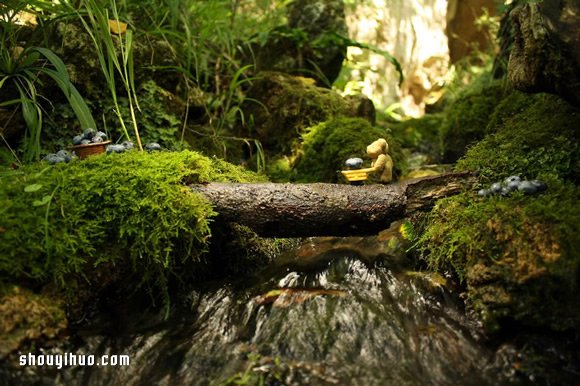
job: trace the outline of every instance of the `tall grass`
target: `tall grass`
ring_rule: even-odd
[[[128,28],[124,34],[113,34],[110,29],[109,20],[117,26],[117,30],[120,30],[120,23],[116,0],[107,0],[107,6],[111,8],[112,15],[102,2],[95,0],[81,0],[81,9],[78,13],[79,18],[94,43],[95,51],[98,57],[101,69],[104,76],[113,101],[115,112],[126,138],[131,139],[122,115],[118,100],[116,84],[116,75],[120,78],[127,95],[133,130],[139,149],[143,150],[136,117],[135,110],[139,108],[135,89],[134,76],[133,49],[133,31]],[[84,19],[86,14],[88,21]]]

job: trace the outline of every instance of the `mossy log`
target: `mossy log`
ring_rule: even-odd
[[[390,223],[419,211],[429,210],[437,199],[456,194],[471,186],[474,180],[469,173],[451,173],[437,176],[409,180],[387,185],[373,185],[359,186],[317,183],[307,184],[284,184],[270,183],[248,184],[214,183],[193,186],[193,190],[206,196],[219,214],[219,219],[226,222],[234,222],[250,227],[261,236],[278,237],[337,236],[374,234],[388,227]]]

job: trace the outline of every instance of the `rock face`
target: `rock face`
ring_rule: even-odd
[[[449,0],[447,4],[447,25],[445,30],[448,40],[450,62],[454,63],[470,54],[475,49],[484,50],[491,45],[490,34],[483,31],[481,27],[475,24],[477,18],[484,14],[485,8],[490,16],[496,15],[496,0]]]
[[[571,103],[580,106],[580,0],[551,0],[546,1],[527,3],[516,2],[504,19],[501,33],[502,47],[501,60],[507,61],[507,72],[508,78],[513,87],[524,92],[546,92],[558,94]]]
[[[307,128],[336,116],[357,117],[364,118],[374,125],[375,111],[373,103],[363,95],[344,97],[331,90],[315,86],[312,79],[297,77],[278,72],[263,72],[258,74],[247,94],[247,101],[242,108],[246,117],[246,121],[252,123],[241,129],[242,135],[259,139],[267,152],[276,152],[289,153],[292,148],[293,140],[298,139],[303,131]]]

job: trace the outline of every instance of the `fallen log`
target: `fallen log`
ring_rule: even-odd
[[[192,189],[208,198],[218,213],[218,220],[238,223],[252,228],[257,234],[267,237],[293,237],[361,235],[374,234],[389,227],[391,222],[408,216],[418,211],[427,211],[432,207],[437,199],[456,194],[472,186],[474,179],[470,173],[449,173],[443,175],[407,180],[387,185],[371,185],[359,186],[318,183],[307,184],[273,183],[242,184],[234,183],[211,183],[203,185],[194,185]]]

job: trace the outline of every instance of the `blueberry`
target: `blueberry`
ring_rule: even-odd
[[[521,180],[520,176],[514,175],[512,176],[510,176],[505,179],[505,183],[508,184],[511,182],[516,182],[514,181],[520,182]]]
[[[521,182],[520,180],[512,180],[508,182],[507,183],[507,187],[510,191],[514,191],[517,190]]]
[[[78,145],[82,143],[80,142],[84,139],[83,135],[76,135],[78,136],[74,136],[72,141],[73,145]]]
[[[152,142],[145,145],[145,149],[149,151],[156,151],[161,150],[161,146],[157,143],[156,142]]]
[[[89,140],[95,136],[96,132],[96,130],[92,128],[88,128],[84,130],[83,134],[83,138]]]
[[[501,195],[505,197],[510,195],[511,191],[509,188],[505,187],[503,187],[500,192]]]
[[[117,144],[113,144],[108,146],[107,147],[106,152],[109,153],[122,153],[126,150],[124,146],[122,145]]]
[[[547,189],[547,185],[544,181],[538,180],[533,180],[529,182],[536,188],[538,192],[542,192],[546,190]]]
[[[122,143],[122,147],[123,145],[127,151],[128,150],[133,149],[134,145],[133,142],[129,141],[125,141]]]
[[[58,163],[65,162],[65,159],[55,154],[49,154],[43,159],[46,161],[50,164],[54,164]]]
[[[84,139],[81,141],[81,145],[86,145],[91,143],[92,142],[88,139]]]
[[[525,194],[531,194],[536,193],[538,189],[529,181],[522,181],[518,187],[518,190],[524,193]]]
[[[363,163],[363,160],[360,158],[350,158],[346,160],[345,165],[347,168],[354,169],[360,169]]]
[[[490,194],[490,191],[487,189],[482,189],[477,192],[478,196],[484,197]]]
[[[94,143],[99,143],[104,141],[103,137],[96,135],[93,138],[92,136],[91,142]]]
[[[63,158],[66,161],[64,162],[69,162],[72,160],[72,156],[68,151],[64,150],[61,150],[56,153],[56,156]]]
[[[107,134],[101,131],[97,131],[95,135],[96,136],[101,137],[104,142],[105,139],[106,141],[108,137]]]
[[[493,193],[501,193],[502,189],[501,183],[497,182],[491,185],[490,190]]]

